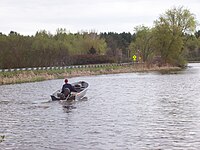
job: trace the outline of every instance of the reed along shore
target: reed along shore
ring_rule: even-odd
[[[22,71],[4,72],[0,72],[0,85],[11,84],[21,83],[30,82],[45,81],[43,80],[59,79],[68,78],[80,76],[86,76],[95,75],[108,74],[127,73],[137,72],[156,71],[162,72],[166,73],[172,71],[178,71],[183,69],[179,67],[164,66],[160,67],[154,65],[148,66],[144,64],[140,65],[136,65],[132,64],[134,65],[120,66],[108,66],[100,67],[80,68],[75,68],[46,70],[26,70]]]

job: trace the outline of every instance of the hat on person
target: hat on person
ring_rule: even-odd
[[[66,84],[68,81],[68,79],[63,80],[65,81]]]

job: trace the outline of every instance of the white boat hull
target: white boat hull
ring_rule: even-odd
[[[57,95],[61,94],[61,90],[58,90],[51,95],[51,97],[52,101],[61,100],[79,100],[83,98],[86,94],[89,84],[87,82],[83,81],[79,81],[79,82],[72,83],[72,87],[73,85],[74,87],[77,91],[78,92],[71,92],[71,94],[66,97],[62,98]]]

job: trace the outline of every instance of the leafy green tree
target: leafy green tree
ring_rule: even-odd
[[[90,33],[84,32],[83,35],[84,39],[83,43],[83,47],[86,51],[87,49],[87,54],[91,47],[93,47],[95,49],[97,54],[101,55],[105,54],[105,53],[107,46],[107,45],[104,39],[100,37],[97,33],[92,32]]]
[[[189,60],[192,60],[196,58],[194,57],[198,57],[198,39],[194,36],[192,35],[186,38],[188,39],[185,45],[185,49],[187,49],[187,56]]]
[[[195,30],[197,22],[196,23],[195,16],[187,9],[182,8],[184,7],[179,7],[177,8],[175,7],[166,11],[164,14],[159,17],[159,19],[155,21],[155,30],[154,34],[156,41],[156,47],[161,56],[163,63],[168,63],[174,65],[182,66],[185,64],[185,60],[184,55],[185,54],[184,49],[184,39],[183,39],[185,34],[193,34]]]
[[[154,49],[154,45],[152,29],[149,28],[144,26],[137,26],[136,28],[135,26],[136,35],[135,35],[136,37],[134,41],[130,44],[129,48],[131,51],[131,55],[132,53],[131,57],[133,55],[137,55],[137,57],[141,57],[142,61],[144,62],[151,61],[153,56]]]
[[[0,68],[5,68],[6,51],[8,50],[8,39],[6,35],[2,34],[0,36]]]
[[[121,60],[124,61],[129,60],[130,53],[129,48],[129,46],[131,42],[134,38],[135,35],[133,35],[130,33],[124,33],[126,32],[120,33],[109,32],[107,33],[101,33],[100,36],[105,39],[105,40],[107,44],[107,49],[106,54],[109,56],[116,57],[114,58],[121,62]]]

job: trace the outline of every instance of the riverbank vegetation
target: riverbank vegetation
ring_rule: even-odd
[[[77,65],[91,64],[112,63],[131,62],[133,55],[136,56],[135,61],[155,66],[156,65],[160,67],[168,65],[171,66],[184,67],[188,60],[192,61],[196,60],[200,60],[200,31],[196,31],[197,21],[194,14],[192,14],[189,10],[182,7],[175,7],[168,10],[156,20],[155,19],[153,27],[139,26],[135,27],[135,34],[127,33],[115,33],[111,32],[107,33],[85,32],[71,33],[66,31],[66,29],[57,29],[56,34],[53,34],[44,30],[38,31],[35,35],[29,36],[20,35],[18,32],[12,31],[7,35],[0,33],[0,69],[5,69],[18,68],[62,66]],[[31,71],[27,74],[35,74],[35,72]],[[22,74],[22,78],[29,78],[29,76],[25,77]],[[20,76],[17,73],[16,76]]]
[[[98,67],[80,68],[72,68],[62,69],[42,70],[26,70],[22,71],[4,72],[0,72],[0,85],[7,84],[19,83],[30,82],[41,81],[53,79],[61,79],[80,76],[85,76],[94,75],[107,74],[126,73],[137,72],[156,71],[158,71],[162,73],[164,71],[177,71],[182,69],[179,67],[165,66],[159,67],[155,65],[154,66],[150,66],[145,64],[130,64],[128,65],[118,66],[110,65],[102,67]]]

